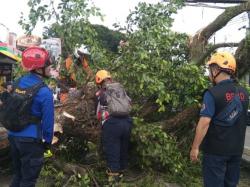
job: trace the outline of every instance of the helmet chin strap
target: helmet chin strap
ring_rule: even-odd
[[[216,74],[215,76],[210,68],[210,72],[212,76],[212,81],[213,85],[216,85],[215,78],[216,80],[217,76],[223,71],[219,70]]]

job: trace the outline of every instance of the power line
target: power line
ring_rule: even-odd
[[[248,1],[246,0],[187,0],[184,2],[195,3],[201,3],[199,2],[206,3],[218,3],[231,4],[235,4],[244,3]]]
[[[207,8],[220,9],[225,9],[228,7],[214,5],[210,5],[202,3],[185,3],[186,6],[201,7]]]
[[[1,23],[0,24],[0,25],[4,27],[4,28],[8,30],[9,33],[10,30],[9,29],[5,24]]]
[[[246,3],[249,0],[185,0],[184,4],[187,6],[199,7],[203,7],[217,9],[225,9],[230,6],[219,6],[215,4],[219,3],[224,4],[224,5],[229,4],[233,6],[237,5],[238,4]],[[162,0],[162,2],[170,2],[170,0]],[[215,5],[210,5],[213,4]],[[235,5],[232,5],[233,4]]]
[[[248,19],[247,15],[243,14],[245,15],[241,17],[239,17],[236,19],[234,19],[228,22],[227,26],[232,26],[233,25],[242,23],[248,21]]]

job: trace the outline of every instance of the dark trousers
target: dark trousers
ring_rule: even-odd
[[[104,123],[102,131],[102,141],[103,149],[107,163],[107,167],[112,171],[110,172],[118,172],[125,169],[127,167],[128,161],[128,150],[131,131],[132,123],[132,119],[128,117],[123,118],[111,117]]]
[[[204,186],[207,187],[236,187],[239,181],[240,173],[240,169],[241,155],[233,156],[223,156],[208,154],[204,154],[203,159],[203,164],[202,162],[203,168],[203,172]]]
[[[35,140],[37,139],[30,138],[16,137],[10,136],[9,139],[11,147],[11,153],[13,165],[14,174],[13,177],[10,187],[35,187],[36,182],[41,170],[43,163],[43,157],[44,149],[42,144],[37,141]]]

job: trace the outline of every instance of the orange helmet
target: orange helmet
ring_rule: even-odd
[[[104,80],[108,78],[111,78],[111,76],[109,72],[105,70],[100,70],[96,73],[95,80],[96,80],[96,84],[99,84]]]
[[[207,63],[207,65],[217,64],[221,69],[226,71],[230,73],[235,73],[236,69],[236,61],[234,57],[231,53],[227,52],[218,52],[214,54],[213,54],[210,59]]]

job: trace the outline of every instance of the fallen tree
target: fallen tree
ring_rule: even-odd
[[[199,108],[197,104],[201,101],[202,91],[208,86],[208,82],[204,75],[204,71],[200,66],[206,57],[218,47],[238,45],[234,43],[228,44],[219,44],[210,47],[208,41],[212,34],[224,26],[227,22],[240,13],[249,9],[249,2],[236,7],[230,7],[212,23],[195,35],[189,44],[187,35],[174,32],[170,30],[173,21],[171,17],[183,4],[177,0],[167,4],[162,3],[152,4],[140,3],[136,9],[128,16],[127,25],[125,29],[127,45],[121,48],[119,54],[107,54],[98,44],[95,40],[95,34],[88,20],[90,10],[85,5],[86,1],[77,2],[71,0],[63,1],[59,8],[60,14],[56,14],[58,27],[56,29],[58,36],[62,38],[65,51],[71,53],[80,40],[84,44],[90,46],[90,51],[95,63],[89,65],[94,71],[99,69],[116,70],[111,72],[114,78],[124,85],[129,95],[133,100],[134,128],[132,132],[132,155],[133,159],[132,164],[144,169],[152,168],[153,170],[162,171],[176,177],[183,184],[187,184],[195,180],[193,166],[188,161],[187,153],[189,149],[189,143],[198,118]],[[62,128],[63,134],[59,135],[59,139],[71,155],[71,160],[82,161],[81,158],[86,156],[83,149],[88,146],[88,140],[96,144],[100,138],[100,126],[96,120],[95,113],[95,92],[96,88],[94,84],[82,84],[87,82],[83,75],[78,88],[82,91],[80,96],[69,98],[67,102],[56,108],[56,121],[57,127]],[[40,8],[43,4],[38,0],[30,0],[32,19],[30,23],[33,27],[38,20],[49,20],[47,16],[56,13],[48,9]],[[240,48],[245,48],[243,42],[239,44],[238,57],[245,64],[247,53],[242,57]],[[54,155],[60,155],[60,143]],[[75,140],[77,144],[68,145]],[[23,26],[28,26],[23,21]],[[190,59],[195,62],[190,64]],[[38,13],[34,16],[33,11]],[[94,8],[92,13],[96,13]]]

